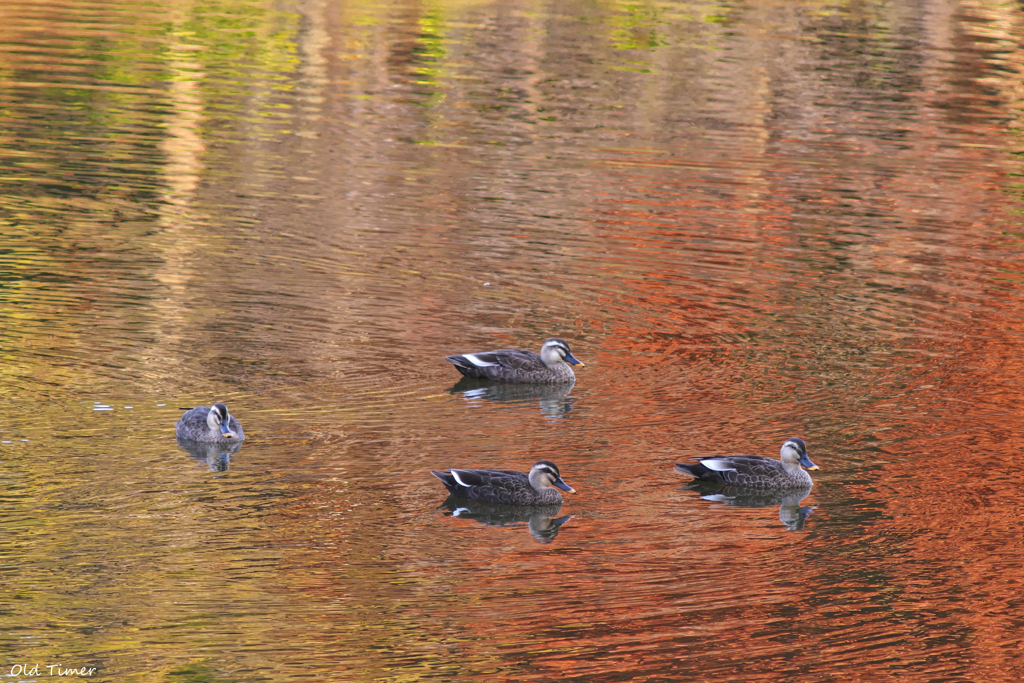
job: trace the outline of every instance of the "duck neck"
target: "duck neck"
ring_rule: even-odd
[[[783,465],[787,473],[794,479],[803,479],[807,476],[799,463],[800,462],[784,462]]]

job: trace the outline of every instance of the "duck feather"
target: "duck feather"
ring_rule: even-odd
[[[459,372],[466,377],[503,382],[534,383],[558,383],[574,381],[575,375],[569,363],[584,365],[572,355],[566,341],[556,338],[546,340],[540,354],[528,350],[508,349],[445,356],[446,360],[454,365]],[[549,359],[545,361],[545,353]]]
[[[451,495],[480,502],[503,505],[547,505],[562,504],[562,495],[555,487],[574,492],[561,478],[556,465],[548,461],[541,461],[534,465],[529,474],[512,470],[452,469],[445,471],[431,471],[445,486]]]
[[[798,438],[791,438],[783,444],[779,460],[753,455],[703,457],[695,458],[697,463],[676,463],[676,470],[700,481],[711,482],[725,485],[780,489],[787,488],[809,487],[812,483],[810,475],[801,466],[811,469],[819,469],[810,461],[804,442]]]

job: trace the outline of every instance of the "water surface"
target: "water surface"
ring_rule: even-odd
[[[98,668],[95,679],[116,681],[713,680],[1020,680],[1022,652],[1021,387],[1024,15],[1010,2],[702,5],[682,3],[373,3],[322,1],[11,2],[0,6],[0,434],[3,674],[34,681],[52,665]],[[809,495],[775,500],[695,489],[671,464],[698,455],[777,452],[787,437],[802,436],[820,470]],[[521,518],[450,503],[429,470],[456,467],[527,468],[550,458],[577,492],[558,510]],[[572,388],[503,387],[462,382],[443,355],[510,347],[538,350],[546,337],[564,337],[585,365]],[[223,400],[248,435],[235,452],[179,448],[172,425],[186,407]]]

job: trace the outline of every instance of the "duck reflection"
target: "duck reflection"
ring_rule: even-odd
[[[178,438],[177,443],[180,448],[189,453],[197,461],[206,463],[211,472],[223,472],[229,469],[231,456],[239,451],[242,445],[242,441],[231,443],[220,443],[202,442]]]
[[[803,530],[806,520],[813,510],[815,506],[800,506],[800,502],[811,492],[812,485],[797,489],[754,489],[699,482],[693,482],[682,489],[696,491],[702,499],[722,503],[729,506],[746,507],[764,507],[779,506],[779,519],[788,530]]]
[[[576,399],[569,396],[575,382],[564,384],[508,384],[463,378],[450,389],[449,393],[462,395],[464,399],[471,401],[483,400],[514,404],[519,403],[524,405],[539,400],[541,414],[548,418],[557,419],[565,417],[571,410]]]
[[[514,526],[527,523],[531,536],[540,543],[550,543],[555,539],[561,526],[571,519],[571,515],[557,517],[562,505],[534,506],[510,506],[486,504],[450,495],[439,509],[448,509],[453,517],[464,519],[471,519],[489,526]]]

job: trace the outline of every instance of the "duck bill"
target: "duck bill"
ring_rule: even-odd
[[[585,364],[572,355],[570,351],[564,358],[565,362],[567,362],[573,365],[578,365],[585,368]]]
[[[222,435],[233,438],[237,435],[228,427],[226,421],[225,421],[220,424],[220,431]]]
[[[820,468],[813,463],[806,455],[802,455],[800,459],[800,464],[808,470],[819,470]]]
[[[576,493],[576,491],[565,483],[563,480],[559,479],[552,484],[559,489],[566,492],[572,493]]]

